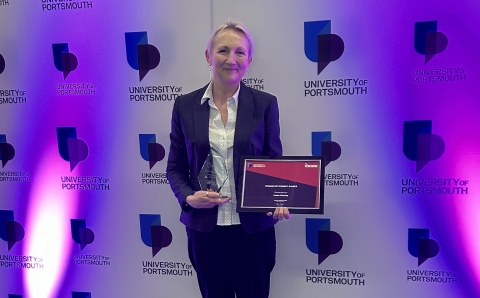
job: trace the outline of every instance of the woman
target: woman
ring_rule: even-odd
[[[196,271],[201,293],[204,298],[241,298],[267,298],[269,293],[270,273],[275,263],[275,232],[273,227],[277,220],[288,219],[290,215],[287,208],[278,208],[266,214],[254,213],[239,213],[235,212],[241,166],[241,155],[256,155],[276,157],[282,155],[277,99],[273,95],[250,88],[241,82],[253,58],[254,48],[253,40],[245,27],[240,22],[230,19],[214,30],[207,44],[205,55],[213,78],[207,86],[177,98],[174,105],[172,116],[171,144],[167,168],[167,175],[170,185],[182,208],[180,220],[186,225],[189,257]],[[221,192],[230,194],[229,198],[222,198],[218,193],[211,190],[202,190],[198,182],[198,175],[209,152],[221,156],[225,162],[229,174]]]

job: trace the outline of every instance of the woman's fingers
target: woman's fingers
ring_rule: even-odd
[[[279,220],[288,219],[290,218],[290,214],[288,208],[286,207],[277,207],[273,213],[268,211],[267,216],[274,216],[272,217]]]
[[[223,204],[231,200],[231,198],[221,198],[219,194],[217,192],[210,190],[207,191],[198,191],[193,195],[188,197],[187,199],[187,203],[194,208],[200,209],[203,208],[212,208],[217,205]]]

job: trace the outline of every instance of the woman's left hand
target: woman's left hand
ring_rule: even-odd
[[[273,213],[268,211],[267,216],[274,216],[272,217],[279,220],[288,219],[290,218],[290,214],[288,208],[286,207],[277,207]]]

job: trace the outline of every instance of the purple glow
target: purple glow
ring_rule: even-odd
[[[62,285],[62,281],[67,269],[68,258],[71,252],[72,246],[70,232],[69,221],[75,214],[77,199],[77,194],[62,191],[59,184],[59,178],[65,169],[65,162],[58,157],[54,141],[52,142],[38,165],[38,179],[33,181],[32,194],[27,214],[28,221],[25,226],[26,233],[25,248],[25,255],[41,257],[48,266],[41,270],[27,270],[24,276],[24,280],[28,297],[56,297],[57,292]]]
[[[455,213],[457,214],[459,235],[461,239],[461,245],[465,251],[465,255],[463,257],[467,259],[467,266],[472,274],[476,282],[477,291],[480,291],[480,239],[479,235],[480,223],[480,218],[479,214],[480,210],[480,194],[477,188],[470,187],[469,189],[470,193],[468,197],[463,198],[455,203],[454,206]],[[478,162],[475,164],[468,160],[457,163],[457,170],[467,177],[470,177],[472,182],[480,181],[480,165]]]

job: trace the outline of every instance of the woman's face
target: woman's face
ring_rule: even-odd
[[[214,81],[233,86],[238,84],[247,70],[252,60],[249,56],[249,42],[244,33],[229,29],[225,29],[216,36],[212,41],[210,54],[206,49],[206,55],[207,61],[212,67]]]

